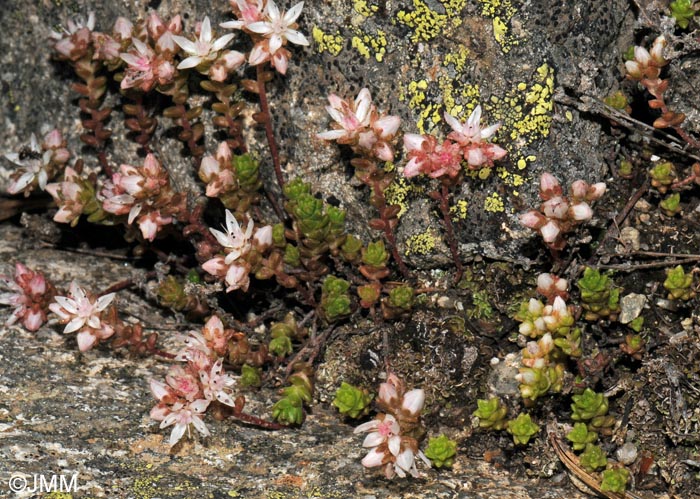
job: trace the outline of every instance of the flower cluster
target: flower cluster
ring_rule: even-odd
[[[54,303],[49,304],[49,309],[58,316],[61,323],[66,325],[63,332],[67,334],[78,331],[77,342],[81,352],[89,350],[101,341],[110,338],[115,332],[113,325],[109,317],[108,308],[115,297],[115,293],[111,293],[98,297],[89,296],[74,280],[69,286],[69,296],[54,296]]]
[[[537,278],[537,292],[546,297],[548,304],[553,304],[557,296],[563,300],[567,300],[569,295],[568,290],[568,281],[565,279],[549,273],[542,273]]]
[[[592,218],[593,212],[589,204],[598,199],[605,193],[606,185],[602,182],[591,185],[582,180],[574,181],[569,190],[569,197],[564,196],[562,188],[558,180],[549,173],[544,173],[540,180],[540,196],[544,201],[541,205],[539,211],[531,210],[519,216],[523,225],[539,232],[547,245],[553,250],[561,250],[567,245],[563,235],[570,232],[578,225]]]
[[[133,27],[129,21],[125,21],[120,28],[121,40],[131,40],[124,51],[120,52],[119,57],[126,65],[120,85],[122,89],[136,88],[148,93],[155,85],[165,86],[173,82],[177,74],[174,56],[179,50],[174,37],[182,32],[182,20],[178,14],[165,24],[156,13],[152,11],[146,22],[146,29],[137,30],[142,36],[143,40],[132,35]]]
[[[344,100],[334,94],[330,94],[328,98],[330,105],[326,109],[334,121],[332,125],[333,129],[317,134],[316,137],[325,140],[336,141],[340,144],[350,145],[356,153],[370,158],[374,158],[384,161],[393,161],[394,155],[393,143],[400,124],[400,117],[390,115],[380,115],[372,101],[371,94],[367,88],[363,88],[354,100],[350,99]]]
[[[171,189],[168,173],[153,154],[148,154],[142,167],[136,167],[125,164],[121,165],[119,171],[114,173],[111,180],[106,182],[99,195],[104,211],[117,215],[128,215],[127,224],[137,223],[144,238],[150,241],[154,240],[160,228],[171,223],[184,212],[185,197]]]
[[[663,56],[663,51],[667,43],[665,36],[658,36],[652,44],[651,52],[640,46],[634,46],[634,59],[625,62],[628,78],[637,81],[644,79],[658,79],[660,75],[661,70],[667,63]]]
[[[78,222],[80,215],[84,213],[91,214],[99,210],[99,204],[96,199],[95,194],[95,190],[93,182],[86,178],[71,167],[67,167],[64,171],[62,181],[48,184],[45,189],[53,198],[59,209],[54,216],[53,220],[59,223],[68,223],[74,226]]]
[[[285,12],[280,11],[274,0],[229,0],[235,16],[236,14],[237,20],[222,23],[221,27],[243,30],[251,36],[255,44],[248,57],[249,64],[256,66],[269,61],[281,75],[286,73],[291,53],[284,47],[289,42],[298,45],[306,46],[310,44],[305,36],[297,30],[298,26],[296,22],[301,13],[304,2],[300,2]]]
[[[254,230],[254,221],[248,216],[248,222],[244,231],[231,212],[226,209],[226,224],[223,232],[215,229],[209,229],[223,249],[225,256],[217,256],[206,261],[202,266],[205,271],[218,277],[223,277],[227,285],[227,292],[239,289],[246,291],[249,285],[249,274],[256,271],[260,264],[260,257],[272,244],[272,226],[267,225]]]
[[[448,113],[443,116],[452,129],[447,138],[441,145],[433,135],[427,135],[408,134],[404,135],[404,145],[408,160],[403,172],[405,176],[410,178],[419,174],[424,174],[433,178],[448,177],[453,179],[460,173],[462,160],[466,161],[469,169],[479,169],[485,167],[492,167],[494,161],[503,158],[506,154],[506,150],[488,141],[500,127],[500,123],[483,128],[480,123],[482,110],[479,104],[471,114],[466,123],[462,123]]]
[[[229,392],[237,383],[232,376],[224,372],[222,355],[227,351],[227,344],[231,337],[231,332],[225,329],[220,319],[216,316],[212,316],[203,327],[202,332],[191,331],[185,341],[185,345],[174,359],[186,364],[177,364],[170,367],[164,383],[154,379],[150,380],[150,390],[159,403],[151,409],[150,418],[161,422],[160,429],[173,426],[169,441],[169,445],[175,445],[189,430],[191,424],[203,437],[210,434],[202,419],[204,412],[213,404],[221,404],[234,408],[235,402]]]
[[[565,302],[560,296],[555,297],[552,305],[545,305],[541,302],[533,298],[526,303],[523,303],[519,312],[515,315],[516,320],[522,321],[519,327],[519,333],[531,338],[536,338],[548,333],[556,333],[565,335],[574,323],[574,318],[572,313],[573,307],[567,306]]]
[[[7,291],[0,293],[0,304],[14,307],[13,311],[4,324],[11,325],[21,320],[23,327],[29,331],[36,331],[47,319],[48,304],[52,301],[55,291],[52,285],[45,278],[42,273],[31,270],[19,262],[15,264],[15,273],[13,278],[0,274],[0,283]]]
[[[405,384],[392,373],[385,382],[380,385],[377,403],[384,412],[379,414],[372,420],[357,427],[354,433],[369,432],[363,443],[363,447],[371,449],[361,462],[366,468],[382,466],[386,477],[391,478],[397,475],[402,478],[409,474],[417,478],[416,458],[420,459],[430,468],[430,460],[419,450],[417,436],[421,427],[420,416],[426,395],[422,389],[405,390]]]
[[[45,189],[48,181],[61,172],[70,157],[70,153],[66,148],[66,143],[59,131],[55,129],[45,135],[40,145],[32,133],[29,145],[24,147],[17,153],[11,153],[5,154],[5,158],[15,164],[17,168],[11,176],[12,180],[6,191],[11,194],[23,193],[26,197],[37,187]]]

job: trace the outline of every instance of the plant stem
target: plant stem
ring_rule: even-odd
[[[373,204],[377,209],[383,222],[383,229],[386,239],[389,244],[392,255],[398,266],[401,273],[406,279],[410,279],[410,273],[407,267],[403,261],[399,253],[393,229],[396,219],[387,217],[387,204],[383,189],[378,180],[370,181],[374,196]]]
[[[460,281],[463,274],[463,267],[458,250],[457,243],[454,232],[454,228],[451,219],[449,209],[449,193],[447,185],[444,182],[439,193],[440,209],[442,214],[446,232],[446,238],[456,267],[455,282],[456,284]]]
[[[265,73],[263,64],[256,66],[258,91],[260,100],[262,122],[265,128],[265,131],[271,154],[276,177],[280,189],[284,188],[285,183],[281,168],[278,148],[276,143],[272,126],[272,120],[267,99],[265,87]]]

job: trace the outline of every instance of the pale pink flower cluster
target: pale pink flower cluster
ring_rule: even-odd
[[[254,221],[248,216],[248,222],[244,231],[230,210],[226,210],[226,224],[223,231],[210,228],[212,234],[223,248],[224,256],[217,256],[205,262],[201,267],[208,273],[224,279],[227,285],[227,292],[239,289],[247,291],[250,282],[249,277],[252,267],[248,260],[249,256],[263,253],[272,245],[272,227],[268,225],[254,229]]]
[[[549,173],[544,173],[540,180],[540,196],[543,200],[539,210],[531,210],[519,216],[522,224],[540,233],[545,243],[554,250],[562,250],[566,244],[564,234],[570,232],[578,225],[592,218],[593,212],[589,204],[598,199],[605,193],[606,185],[602,182],[591,185],[582,180],[575,181],[570,188],[568,197],[564,196],[562,188],[558,180]]]
[[[325,140],[336,141],[340,144],[350,145],[358,153],[384,161],[393,161],[394,157],[393,143],[400,124],[400,117],[390,115],[380,115],[372,101],[371,94],[367,88],[363,88],[354,100],[350,99],[344,100],[334,94],[330,94],[328,98],[330,105],[326,109],[335,123],[331,124],[334,129],[317,134],[316,137]]]
[[[11,176],[11,182],[7,189],[8,194],[16,194],[23,193],[26,197],[37,187],[45,189],[48,181],[57,175],[64,168],[70,157],[70,153],[66,147],[66,143],[59,130],[55,129],[45,135],[41,144],[39,144],[34,134],[31,135],[29,146],[24,146],[18,153],[5,153],[5,158],[15,164],[17,168]]]
[[[235,402],[231,395],[231,390],[236,384],[235,378],[223,371],[223,359],[219,356],[226,351],[230,333],[225,330],[221,321],[217,316],[212,316],[207,322],[201,332],[192,331],[185,341],[185,345],[175,359],[186,363],[182,365],[174,365],[170,367],[164,383],[153,379],[149,382],[151,391],[158,402],[152,409],[150,413],[151,418],[161,422],[160,429],[173,426],[169,441],[169,445],[175,445],[190,429],[190,424],[205,437],[211,435],[201,418],[212,402],[234,407]]]
[[[547,333],[553,333],[562,328],[568,328],[574,323],[573,310],[573,306],[567,306],[566,302],[559,296],[556,296],[551,305],[545,305],[538,300],[531,298],[528,304],[528,311],[529,317],[524,320],[519,327],[519,333],[532,338],[536,338]]]
[[[21,320],[23,327],[29,331],[36,331],[47,319],[46,313],[48,304],[53,298],[54,289],[52,285],[48,283],[42,273],[31,270],[21,263],[16,263],[14,277],[0,275],[0,283],[6,291],[0,293],[0,305],[15,307],[4,325],[11,325]]]
[[[667,42],[663,35],[656,38],[652,45],[651,51],[647,51],[644,47],[638,46],[634,46],[634,59],[625,62],[626,69],[628,78],[637,81],[644,79],[649,79],[653,80],[659,77],[661,68],[665,66],[667,63],[662,54]]]
[[[476,169],[493,166],[494,161],[501,159],[506,155],[506,150],[488,141],[500,127],[500,123],[483,128],[480,123],[482,110],[480,105],[473,110],[466,123],[461,123],[448,113],[444,114],[445,119],[453,130],[442,144],[438,143],[437,139],[431,135],[404,134],[404,146],[409,160],[403,171],[404,175],[409,178],[423,173],[433,178],[445,177],[454,178],[460,173],[461,160],[465,161],[470,169]]]
[[[288,64],[291,54],[285,47],[288,42],[298,45],[309,46],[309,41],[298,29],[297,20],[303,8],[304,2],[298,3],[285,12],[281,12],[274,0],[229,0],[237,20],[222,23],[221,27],[244,30],[251,35],[255,44],[248,57],[249,64],[256,66],[269,61],[279,73],[285,74],[288,68]]]
[[[215,39],[211,27],[210,19],[206,16],[198,27],[197,39],[193,41],[181,36],[174,36],[173,39],[188,56],[178,64],[177,69],[183,69],[196,68],[200,73],[207,74],[213,81],[224,81],[230,73],[242,65],[245,61],[245,55],[237,51],[229,50],[223,50],[233,38],[234,34],[228,34]]]
[[[62,181],[48,184],[45,189],[53,198],[59,209],[54,216],[53,220],[59,223],[68,223],[74,226],[78,221],[86,204],[94,198],[94,190],[86,179],[83,179],[72,167],[66,167]]]
[[[231,160],[232,158],[232,153],[230,148],[226,142],[221,142],[218,147],[215,156],[207,155],[202,158],[199,171],[199,178],[206,183],[206,196],[211,197],[217,197],[230,191],[236,188],[236,184]]]
[[[155,85],[164,86],[173,82],[177,74],[174,58],[179,49],[174,39],[182,30],[182,21],[179,15],[175,16],[165,24],[155,12],[151,12],[145,23],[145,30],[140,30],[142,39],[132,36],[132,27],[126,25],[120,26],[122,39],[131,41],[126,46],[126,51],[120,52],[119,57],[126,65],[121,85],[121,89],[136,88],[148,93]]]
[[[105,211],[117,215],[128,215],[127,224],[137,223],[144,238],[150,241],[154,239],[161,228],[173,222],[175,217],[182,209],[183,197],[171,189],[168,173],[153,154],[147,154],[143,166],[139,167],[123,164],[101,190],[99,198]]]
[[[59,321],[65,325],[64,335],[78,331],[77,338],[78,345],[81,352],[89,350],[102,340],[110,338],[114,333],[114,329],[107,317],[108,308],[115,297],[115,293],[111,293],[98,297],[90,296],[74,281],[70,284],[68,296],[54,296],[54,303],[49,304],[49,309],[59,317]]]
[[[565,279],[549,273],[541,273],[537,279],[537,292],[546,297],[549,304],[553,303],[556,297],[559,297],[564,300],[568,299],[569,294],[568,291],[568,281]]]
[[[415,477],[419,476],[416,466],[416,458],[421,459],[428,467],[432,466],[429,460],[419,449],[417,440],[411,435],[420,425],[419,421],[425,398],[425,392],[421,389],[406,391],[403,382],[391,373],[386,382],[380,385],[377,403],[384,412],[379,414],[372,420],[357,427],[355,433],[369,432],[364,441],[362,446],[371,449],[361,462],[367,468],[382,466],[386,477],[390,479],[397,475],[403,478],[408,474]]]
[[[86,21],[82,19],[68,20],[66,26],[61,32],[53,31],[50,36],[54,41],[54,47],[60,58],[75,61],[85,56],[90,48],[91,42],[91,36],[95,26],[95,16],[94,12],[90,12]]]

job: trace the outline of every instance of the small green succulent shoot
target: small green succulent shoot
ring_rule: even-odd
[[[676,180],[677,176],[674,164],[667,161],[659,163],[652,168],[649,172],[651,179],[651,185],[656,188],[659,192],[663,194],[667,191],[669,186]]]
[[[508,421],[506,427],[507,432],[512,435],[515,444],[525,445],[529,442],[530,438],[539,432],[539,426],[532,421],[530,415],[525,413],[520,413],[516,419]]]
[[[588,320],[596,320],[602,317],[610,317],[614,319],[619,310],[619,297],[620,293],[618,288],[616,288],[609,274],[602,274],[597,270],[589,267],[584,270],[584,276],[577,281],[581,296],[582,306],[587,312],[584,317]]]
[[[589,421],[597,417],[604,416],[608,413],[608,400],[603,394],[599,394],[587,387],[582,394],[572,395],[573,404],[571,404],[572,414],[573,421]]]
[[[621,91],[619,90],[604,98],[604,102],[609,106],[619,110],[625,110],[629,106],[629,102],[626,95]]]
[[[286,246],[287,242],[285,234],[285,228],[283,223],[279,223],[274,225],[273,226],[272,235],[273,245],[279,248],[283,248]]]
[[[241,374],[240,383],[242,387],[259,387],[261,384],[261,373],[259,368],[254,367],[244,363],[241,370]]]
[[[252,192],[256,191],[262,186],[262,182],[259,176],[259,163],[248,153],[241,155],[234,155],[232,158],[232,164],[238,180],[239,186],[241,189],[247,192]]]
[[[591,472],[606,466],[608,461],[605,453],[600,446],[591,443],[587,443],[584,450],[579,457],[579,463],[586,471]]]
[[[621,467],[604,470],[602,473],[601,490],[605,492],[612,492],[620,494],[624,493],[630,478],[630,473],[626,468]]]
[[[351,311],[351,301],[348,292],[350,285],[348,281],[329,275],[324,281],[322,287],[321,309],[324,316],[330,323],[350,315]]]
[[[457,443],[443,434],[436,438],[430,438],[428,445],[425,451],[425,456],[429,458],[435,468],[449,467],[452,467],[457,449]]]
[[[160,302],[163,306],[171,308],[177,311],[182,311],[187,305],[189,300],[187,295],[185,292],[183,283],[174,276],[167,276],[158,286],[157,294]]]
[[[286,397],[275,403],[272,409],[272,415],[275,420],[283,424],[301,424],[304,417],[303,405],[299,399]]]
[[[336,392],[335,397],[332,403],[338,409],[340,413],[354,419],[367,415],[370,409],[370,404],[373,397],[367,390],[358,388],[343,381]]]
[[[473,412],[473,415],[479,419],[479,426],[482,428],[497,430],[505,429],[506,423],[507,408],[498,397],[492,397],[487,400],[481,399],[477,399],[477,410]]]
[[[376,267],[384,267],[389,259],[389,254],[386,249],[383,241],[379,240],[368,244],[366,250],[362,254],[362,260],[364,264]]]
[[[294,201],[298,200],[300,196],[306,194],[310,194],[311,190],[310,184],[305,182],[299,177],[295,177],[284,186],[283,190],[286,197],[291,200]]]
[[[593,443],[597,440],[598,436],[597,432],[590,431],[585,423],[579,422],[574,424],[573,429],[565,436],[572,444],[573,449],[576,451],[580,451],[585,449],[587,445]]]
[[[675,0],[669,4],[671,15],[676,21],[676,24],[682,29],[687,29],[690,23],[694,18],[696,11],[693,7],[694,0]]]
[[[292,353],[293,349],[291,338],[288,336],[279,336],[271,339],[268,345],[269,351],[274,355],[278,357],[284,357]]]
[[[411,286],[403,285],[392,289],[389,293],[388,302],[389,306],[401,309],[405,311],[410,311],[413,305],[414,297],[414,290]]]
[[[345,239],[343,243],[340,248],[340,252],[342,256],[347,262],[351,263],[355,263],[359,261],[363,245],[361,240],[354,236],[349,234]]]
[[[634,331],[638,333],[641,331],[644,323],[644,317],[640,316],[628,323],[629,327]]]
[[[663,284],[668,292],[668,299],[673,300],[677,300],[688,301],[696,295],[692,290],[692,285],[693,277],[692,273],[686,274],[682,266],[679,265],[667,271],[667,276]]]
[[[681,212],[682,210],[680,203],[680,193],[675,193],[670,195],[659,203],[659,207],[663,213],[667,216],[671,217]]]

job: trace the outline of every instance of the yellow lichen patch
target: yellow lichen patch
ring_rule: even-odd
[[[479,85],[465,84],[460,84],[459,81],[447,76],[441,76],[438,80],[438,85],[442,91],[444,108],[451,115],[465,122],[471,112],[479,104],[480,96],[481,98]]]
[[[554,70],[546,63],[538,67],[531,84],[525,84],[524,90],[521,82],[503,97],[492,96],[489,102],[485,106],[493,120],[501,121],[503,125],[498,136],[508,140],[501,140],[501,145],[515,155],[520,150],[537,140],[548,136],[552,120],[554,79]],[[515,158],[519,168],[523,165]]]
[[[464,45],[460,45],[455,52],[453,52],[446,54],[443,60],[443,65],[446,67],[452,65],[457,73],[461,73],[465,70],[467,61],[470,53],[468,48]]]
[[[327,52],[336,57],[343,49],[343,39],[338,30],[332,34],[326,33],[315,25],[312,30],[312,36],[316,44],[317,49],[319,53]]]
[[[397,14],[397,21],[413,29],[412,42],[428,41],[442,34],[448,26],[457,26],[462,23],[459,16],[467,0],[440,0],[444,8],[444,12],[438,12],[428,6],[424,0],[413,0],[413,10],[409,11],[405,10],[400,10]]]
[[[400,206],[400,210],[396,217],[400,218],[405,213],[408,207],[407,199],[409,194],[422,191],[422,189],[417,187],[413,184],[409,183],[405,177],[401,176],[397,176],[385,191],[386,202],[391,205],[396,205]]]
[[[386,51],[387,41],[385,32],[378,29],[376,35],[370,34],[359,28],[354,28],[355,35],[351,38],[352,47],[356,49],[361,55],[367,59],[374,57],[377,62],[382,62]]]
[[[515,46],[519,44],[522,40],[513,33],[510,26],[511,20],[517,11],[513,5],[511,0],[479,0],[482,10],[482,15],[492,19],[494,37],[500,46],[503,53],[507,53]]]
[[[494,192],[484,200],[484,211],[495,213],[500,212],[504,212],[504,204],[503,200],[499,194]]]
[[[464,220],[467,218],[468,212],[468,202],[465,200],[457,200],[450,208],[451,217],[453,221]]]
[[[430,228],[426,232],[409,237],[406,243],[405,255],[415,254],[422,255],[426,255],[434,250],[437,240],[434,233]]]
[[[353,7],[356,12],[364,17],[368,17],[372,15],[378,11],[378,5],[368,5],[367,0],[353,0]]]

